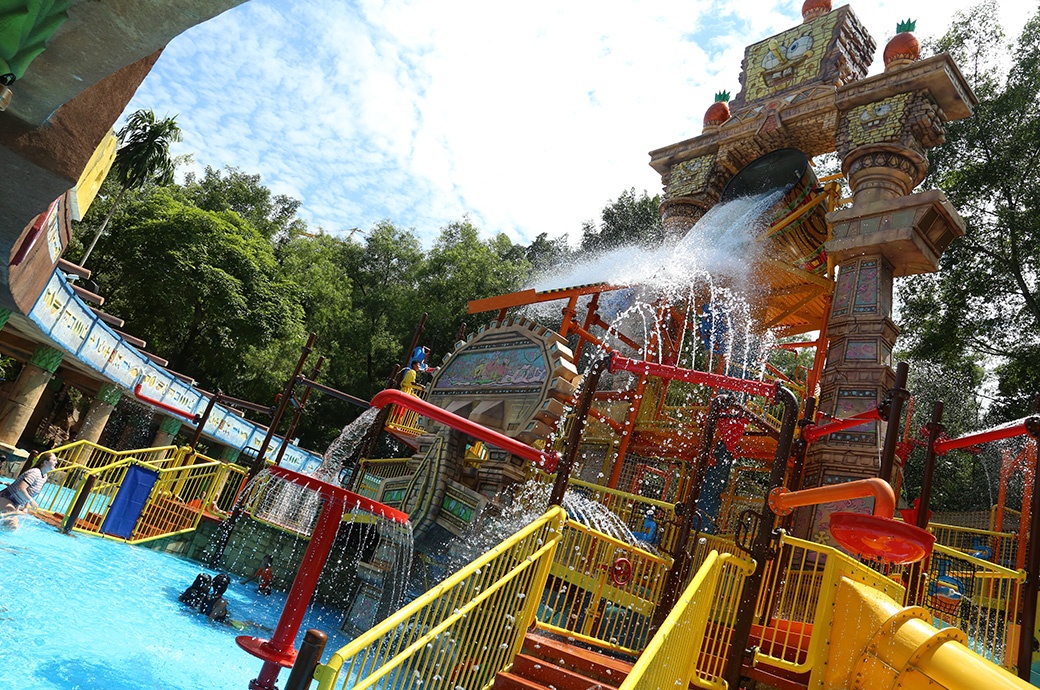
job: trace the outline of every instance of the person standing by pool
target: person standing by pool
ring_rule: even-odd
[[[24,472],[7,487],[0,492],[0,514],[25,513],[40,508],[34,499],[42,490],[46,482],[46,474],[55,469],[58,463],[58,457],[53,453],[48,452],[43,455],[42,459],[38,465]]]
[[[245,584],[253,580],[257,580],[257,593],[267,595],[271,594],[271,586],[273,579],[273,573],[272,566],[273,556],[269,554],[264,556],[261,566],[257,570],[252,576],[240,581],[240,584]]]

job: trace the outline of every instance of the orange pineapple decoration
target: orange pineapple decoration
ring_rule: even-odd
[[[804,21],[808,21],[816,17],[829,13],[832,9],[832,4],[831,0],[805,0],[802,7],[802,15]]]
[[[889,41],[884,50],[883,57],[886,70],[898,68],[917,60],[920,55],[920,45],[918,39],[911,33],[916,27],[916,22],[912,20],[907,20],[897,25],[897,34]]]
[[[729,119],[731,114],[728,104],[730,96],[729,92],[725,91],[715,94],[715,101],[707,110],[704,116],[703,123],[705,129],[712,128],[716,128],[724,123]]]

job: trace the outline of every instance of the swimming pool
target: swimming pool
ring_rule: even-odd
[[[34,518],[23,518],[17,530],[0,530],[0,687],[33,690],[139,690],[157,688],[176,690],[247,689],[250,681],[258,675],[262,662],[238,648],[233,638],[243,633],[267,638],[270,632],[253,626],[242,631],[211,621],[176,601],[200,571],[216,574],[196,563],[147,549],[105,539],[79,535],[68,536]],[[226,594],[232,618],[274,628],[286,596],[277,592],[266,598],[255,593],[255,584],[240,585],[236,577]],[[304,620],[297,645],[306,629],[314,626],[330,635],[323,660],[350,640],[336,631],[344,614],[313,605]],[[279,679],[283,684],[289,673],[285,669]]]

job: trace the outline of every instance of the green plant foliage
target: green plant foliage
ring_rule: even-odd
[[[616,200],[612,201],[601,210],[601,221],[598,226],[591,221],[585,223],[582,234],[581,247],[582,252],[593,252],[607,251],[628,245],[655,246],[664,239],[664,232],[659,213],[661,199],[657,196],[651,197],[644,191],[638,196],[633,188],[622,192]]]
[[[913,357],[953,366],[969,366],[982,361],[995,371],[1002,398],[990,408],[987,423],[1024,416],[1040,381],[1040,210],[1040,17],[1030,18],[1016,44],[1009,46],[997,19],[996,7],[991,1],[955,17],[948,33],[928,48],[952,53],[980,100],[974,116],[948,125],[945,144],[932,151],[929,183],[942,189],[967,222],[967,236],[954,242],[943,257],[939,274],[912,277],[901,284],[903,343]]]

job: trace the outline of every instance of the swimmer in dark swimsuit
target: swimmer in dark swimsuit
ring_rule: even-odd
[[[190,587],[183,592],[178,598],[178,600],[192,608],[197,608],[205,597],[209,594],[211,579],[209,575],[203,573],[199,573]]]
[[[214,621],[224,621],[228,615],[227,601],[223,596],[230,582],[230,577],[225,574],[221,574],[212,579],[212,591],[199,604],[198,610]]]

